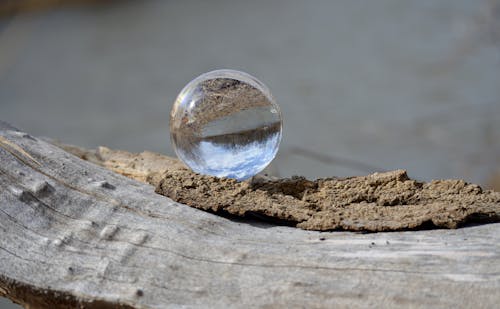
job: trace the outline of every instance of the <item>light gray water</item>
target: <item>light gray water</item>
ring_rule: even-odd
[[[271,172],[286,176],[300,174],[310,177],[363,174],[373,169],[407,168],[411,176],[423,179],[459,177],[483,184],[500,161],[500,26],[498,1],[473,1],[349,1],[340,1],[241,1],[117,1],[105,6],[69,8],[24,15],[3,21],[0,39],[0,117],[34,134],[58,138],[66,142],[88,147],[102,145],[134,151],[151,150],[173,155],[168,133],[168,114],[177,94],[187,82],[201,73],[218,68],[232,68],[249,72],[268,85],[282,109],[284,120],[284,140]]]
[[[220,68],[230,68],[248,72],[268,85],[282,110],[284,121],[284,136],[278,155],[270,171],[285,177],[298,174],[312,178],[335,175],[340,176],[363,174],[370,171],[407,168],[410,176],[425,180],[436,178],[461,178],[484,184],[500,164],[500,3],[492,0],[352,1],[199,1],[114,1],[104,6],[72,7],[21,15],[0,20],[0,118],[33,134],[58,138],[65,142],[87,147],[105,146],[133,151],[151,150],[174,155],[170,145],[168,124],[169,112],[177,94],[187,82],[201,73]]]

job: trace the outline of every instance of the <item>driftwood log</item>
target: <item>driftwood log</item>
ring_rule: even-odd
[[[286,307],[309,308],[352,307],[392,307],[437,308],[452,307],[497,308],[500,301],[500,223],[488,224],[448,230],[434,230],[363,234],[350,232],[317,232],[244,220],[228,219],[183,205],[155,193],[153,186],[122,176],[105,168],[83,160],[45,141],[0,123],[0,294],[30,308],[106,307],[145,308],[188,307],[210,308],[229,307]]]

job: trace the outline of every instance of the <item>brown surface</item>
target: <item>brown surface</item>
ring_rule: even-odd
[[[287,224],[310,230],[316,230],[387,231],[434,228],[456,228],[470,222],[500,222],[500,192],[484,191],[478,185],[468,184],[462,180],[440,180],[424,183],[409,179],[405,171],[401,170],[343,179],[330,178],[312,181],[299,177],[288,179],[271,179],[264,177],[256,177],[250,182],[240,182],[230,179],[222,179],[197,174],[185,168],[178,160],[151,152],[137,154],[100,147],[96,152],[70,146],[62,146],[67,150],[82,158],[96,163],[123,175],[157,186],[156,192],[184,204],[207,211],[244,217],[251,216],[282,224]]]
[[[400,170],[344,179],[320,179],[316,181],[310,181],[300,177],[288,179],[240,182],[230,179],[221,179],[195,174],[187,170],[173,170],[166,173],[164,178],[157,187],[156,192],[186,205],[214,212],[226,212],[233,215],[242,216],[252,214],[286,222],[303,229],[316,230],[389,231],[435,227],[444,228],[455,228],[472,221],[492,222],[500,220],[500,193],[491,191],[483,192],[479,186],[465,183],[461,180],[447,180],[424,183],[409,179],[405,171]]]
[[[44,10],[49,9],[56,7],[66,6],[83,5],[103,5],[111,2],[114,0],[0,0],[0,16],[8,16],[15,15],[20,13],[36,11]]]
[[[199,86],[198,90],[201,96],[200,100],[197,104],[197,108],[182,113],[176,109],[182,109],[182,107],[176,103],[171,112],[171,116],[170,125],[171,131],[180,132],[181,136],[186,130],[190,136],[193,132],[197,132],[200,136],[203,128],[209,123],[215,120],[229,116],[238,111],[259,107],[270,106],[273,104],[267,96],[254,86],[238,80],[230,78],[216,78],[203,81]],[[193,120],[197,121],[189,121],[189,119]]]
[[[51,142],[65,150],[85,160],[104,167],[115,172],[136,180],[154,185],[155,186],[159,183],[165,170],[175,170],[185,167],[179,160],[152,152],[147,151],[137,154],[119,150],[113,150],[106,147],[100,147],[95,150],[89,150],[75,146],[62,144],[58,142],[52,141]]]

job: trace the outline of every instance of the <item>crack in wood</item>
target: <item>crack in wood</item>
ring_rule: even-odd
[[[500,301],[500,224],[480,225],[457,230],[438,230],[384,233],[316,232],[237,219],[231,220],[176,203],[167,198],[154,194],[152,186],[132,181],[96,165],[81,160],[44,141],[7,129],[0,121],[0,136],[21,148],[38,161],[40,166],[10,146],[6,146],[17,156],[0,146],[0,294],[32,308],[82,308],[245,307],[379,307],[396,308],[402,304],[413,307],[473,307],[480,303],[484,307],[495,307]],[[179,168],[173,161],[148,153],[142,157],[162,161],[162,168],[170,165]],[[138,166],[142,163],[129,157],[123,166],[130,173],[129,163]],[[144,182],[155,168],[149,165],[140,176]],[[105,161],[116,153],[108,149],[101,157]],[[311,192],[303,191],[294,198],[307,198]],[[147,181],[160,181],[158,173]],[[104,188],[104,182],[111,184],[115,189]],[[60,248],[53,244],[54,240],[60,240]],[[421,291],[432,291],[435,298]]]

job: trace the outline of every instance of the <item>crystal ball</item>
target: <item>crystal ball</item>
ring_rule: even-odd
[[[233,70],[215,70],[201,75],[187,84],[179,94],[172,108],[170,116],[170,132],[172,144],[179,159],[195,172],[218,177],[225,177],[242,180],[252,177],[261,171],[273,160],[277,153],[282,134],[282,119],[280,109],[266,86],[254,77],[246,73]]]

